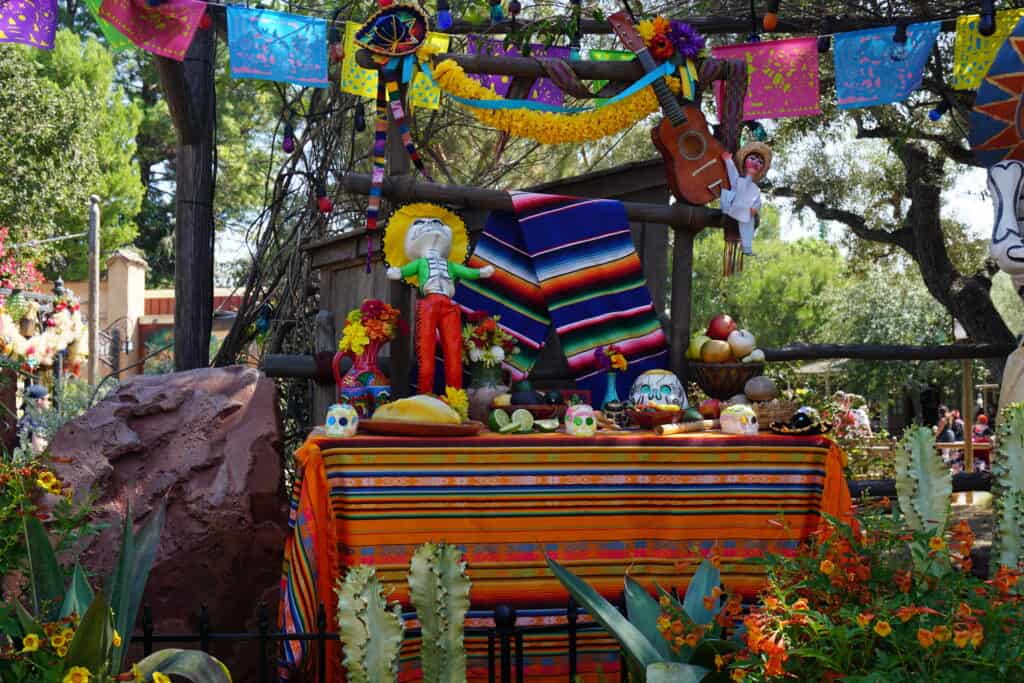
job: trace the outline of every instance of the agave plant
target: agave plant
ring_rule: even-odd
[[[464,620],[469,607],[470,581],[465,572],[466,565],[457,546],[426,543],[418,548],[411,559],[408,580],[411,601],[421,625],[422,640],[420,657],[424,683],[464,683],[466,679],[466,657],[464,643]],[[388,604],[374,566],[364,565],[350,568],[335,590],[338,596],[338,623],[345,656],[343,662],[348,672],[348,680],[354,683],[392,683],[397,680],[399,655],[404,635],[404,625],[399,602]]]
[[[1013,403],[1003,410],[998,433],[998,455],[992,462],[995,523],[993,539],[991,567],[993,571],[1001,565],[1015,568],[1022,559],[1021,551],[1024,540],[1024,403]]]
[[[949,512],[952,492],[952,477],[948,466],[943,463],[935,448],[935,437],[930,428],[918,426],[906,430],[897,450],[895,460],[896,477],[895,482],[899,504],[908,526],[917,531],[944,530]]]
[[[126,513],[118,560],[101,593],[94,593],[81,566],[76,563],[66,589],[59,564],[42,523],[36,517],[24,516],[23,530],[29,555],[29,591],[31,599],[31,612],[19,602],[0,604],[0,650],[6,649],[10,656],[0,658],[0,678],[4,683],[73,680],[88,680],[94,683],[118,680],[152,681],[157,674],[178,675],[198,683],[231,683],[230,674],[222,662],[203,652],[173,649],[158,651],[132,666],[132,673],[122,674],[123,662],[165,521],[165,507],[162,503],[138,533],[133,530],[130,506]]]
[[[740,649],[738,642],[716,638],[704,638],[694,647],[685,645],[675,648],[670,645],[657,626],[663,612],[660,600],[655,600],[643,587],[629,576],[625,577],[626,616],[584,581],[549,557],[547,565],[577,603],[584,607],[591,616],[618,640],[626,656],[631,678],[635,683],[694,683],[719,679],[724,675],[712,669],[715,656]],[[688,587],[682,603],[658,585],[659,597],[674,611],[684,613],[699,628],[711,627],[721,607],[721,603],[714,590],[720,586],[720,572],[706,558],[698,568]]]

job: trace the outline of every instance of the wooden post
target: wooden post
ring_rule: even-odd
[[[174,339],[175,369],[179,371],[208,366],[213,313],[213,198],[215,90],[213,62],[216,34],[212,31],[197,31],[183,63],[158,56],[156,63],[172,120],[177,134],[176,154],[175,298]]]
[[[672,266],[671,327],[669,350],[671,370],[685,383],[688,370],[686,356],[690,335],[691,300],[694,238],[693,233],[677,229],[674,233],[674,242]]]
[[[408,396],[411,392],[410,383],[410,374],[413,352],[412,341],[415,337],[415,318],[414,291],[406,282],[400,281],[389,281],[389,299],[409,325],[410,335],[407,337],[397,336],[390,344],[391,371],[390,378],[392,397],[396,398]],[[400,132],[392,117],[392,110],[389,106],[389,125],[387,135],[387,164],[388,176],[404,176],[410,173],[410,159],[402,141]],[[402,102],[408,118],[410,112],[407,106],[406,91],[404,85],[401,89]],[[389,212],[395,208],[394,200],[389,200]],[[432,388],[421,388],[420,392],[429,392]],[[370,238],[379,242],[379,238],[375,235]],[[383,78],[383,74],[378,74],[378,78]]]
[[[332,352],[337,351],[335,336],[335,317],[333,312],[326,310],[321,310],[316,314],[315,325],[315,339],[316,351],[321,352],[325,351]],[[334,385],[321,385],[313,383],[312,424],[321,424],[329,406],[335,402],[337,389]]]
[[[964,358],[961,362],[962,368],[962,403],[961,411],[964,424],[964,471],[970,473],[975,471],[973,440],[973,360]],[[973,504],[973,492],[966,492],[966,504]],[[989,457],[991,465],[991,453]]]
[[[88,235],[89,289],[88,311],[87,315],[89,355],[88,360],[88,380],[90,385],[95,386],[99,380],[99,317],[100,267],[100,235],[101,219],[100,198],[95,195],[90,195],[90,217]]]

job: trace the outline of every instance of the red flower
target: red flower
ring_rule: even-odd
[[[382,301],[374,299],[370,299],[363,302],[360,308],[360,310],[364,316],[374,318],[378,317],[384,310],[385,305]]]
[[[478,310],[467,313],[466,316],[467,322],[474,325],[483,321],[488,318],[487,312]]]
[[[674,54],[675,48],[668,36],[660,34],[655,34],[651,39],[649,43],[649,48],[650,52],[655,58],[663,61],[668,59]]]

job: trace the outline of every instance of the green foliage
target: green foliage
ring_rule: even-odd
[[[156,672],[183,677],[194,683],[231,683],[231,676],[226,666],[215,658],[202,652],[172,648],[159,651],[146,657],[135,665],[136,670],[145,681]]]
[[[470,605],[469,598],[471,583],[465,572],[466,566],[460,550],[454,545],[425,543],[416,550],[411,559],[408,580],[411,601],[416,610],[422,631],[421,658],[424,683],[457,683],[466,679],[466,663],[464,641],[464,620]]]
[[[993,564],[1015,567],[1024,559],[1024,403],[1015,403],[1004,408],[998,428],[997,455],[993,460],[994,532],[991,558]]]
[[[907,525],[915,531],[940,530],[944,529],[949,510],[952,491],[952,477],[949,467],[944,464],[935,447],[935,437],[930,427],[908,427],[896,451],[896,476],[895,483],[901,510],[906,517]]]
[[[349,568],[343,582],[339,581],[335,590],[338,596],[338,623],[345,656],[343,663],[347,672],[347,678],[354,683],[391,683],[397,679],[399,654],[404,634],[404,625],[400,604],[396,601],[389,606],[383,594],[383,587],[377,577],[375,567],[363,565]]]
[[[104,255],[132,240],[137,232],[134,221],[144,191],[134,159],[135,139],[142,113],[114,84],[114,68],[109,53],[95,39],[81,40],[73,32],[60,30],[52,52],[5,44],[0,66],[0,118],[4,123],[0,132],[0,225],[10,226],[14,243],[86,231],[90,194],[102,197],[103,218],[100,244]],[[59,253],[69,261],[60,273],[67,279],[84,279],[87,272],[85,239],[74,239],[34,249],[41,260]]]

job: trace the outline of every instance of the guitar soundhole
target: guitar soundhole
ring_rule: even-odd
[[[678,146],[681,153],[684,158],[690,161],[694,161],[703,157],[706,151],[707,147],[705,139],[699,133],[692,131],[687,131],[680,136],[678,140]]]

